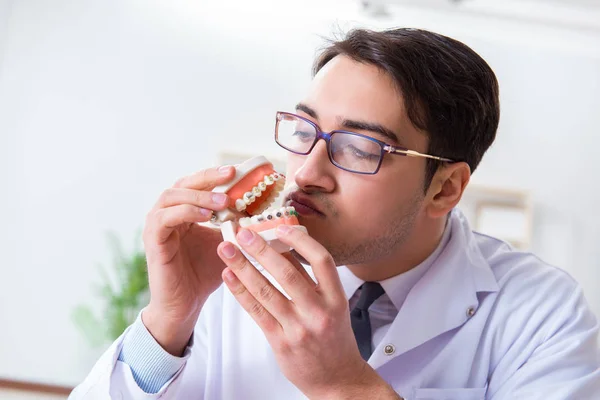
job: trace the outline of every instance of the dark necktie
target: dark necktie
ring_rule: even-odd
[[[361,355],[364,360],[368,360],[372,352],[372,333],[368,309],[376,299],[380,297],[384,292],[384,290],[380,284],[376,282],[365,282],[361,287],[361,291],[359,299],[355,307],[351,312],[351,324]]]

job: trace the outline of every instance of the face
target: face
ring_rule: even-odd
[[[380,260],[401,248],[414,233],[415,224],[423,210],[424,194],[425,160],[421,158],[390,155],[385,155],[380,169],[376,175],[363,175],[345,171],[334,166],[329,160],[325,140],[319,140],[309,155],[298,155],[289,152],[287,176],[288,185],[292,185],[292,197],[298,201],[294,204],[300,213],[300,221],[308,230],[310,235],[327,248],[339,265],[363,264]],[[367,135],[382,141],[421,152],[427,152],[427,137],[412,126],[406,114],[403,101],[391,77],[373,66],[359,63],[344,56],[338,56],[325,65],[313,80],[306,95],[295,113],[316,123],[323,131],[346,130]],[[359,129],[351,121],[378,125],[395,134],[397,142],[373,130]],[[302,212],[302,203],[312,205],[319,213]]]

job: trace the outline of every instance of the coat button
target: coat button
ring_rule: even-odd
[[[390,355],[392,355],[395,351],[395,346],[391,344],[389,344],[384,347],[384,353],[389,356]]]
[[[468,308],[466,312],[467,317],[472,317],[475,313],[475,307],[472,307],[472,306]]]

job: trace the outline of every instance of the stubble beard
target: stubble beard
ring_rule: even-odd
[[[394,217],[386,219],[386,224],[381,226],[378,234],[367,234],[357,240],[336,242],[330,241],[321,243],[329,252],[332,256],[337,266],[344,265],[352,265],[373,263],[390,256],[395,251],[405,243],[412,232],[414,228],[416,219],[424,196],[415,196],[411,201],[407,208],[398,211]],[[309,264],[303,257],[292,249],[293,256],[302,263]]]

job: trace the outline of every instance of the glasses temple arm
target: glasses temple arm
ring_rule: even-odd
[[[405,150],[397,149],[392,146],[383,149],[389,153],[396,154],[401,154],[412,157],[421,157],[447,162],[453,162],[455,161],[447,158],[430,155],[417,152],[418,151],[410,150]]]

